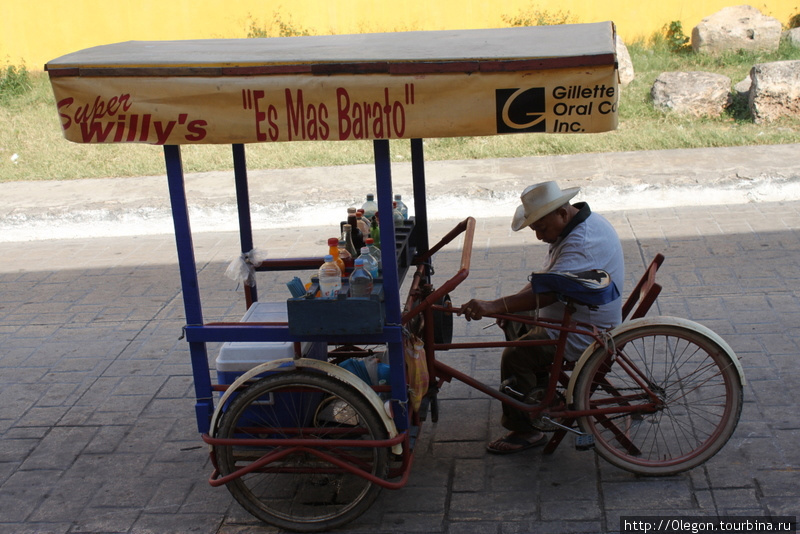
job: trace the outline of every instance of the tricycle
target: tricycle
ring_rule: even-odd
[[[164,145],[186,319],[184,331],[193,370],[198,430],[210,448],[212,486],[225,486],[244,508],[263,521],[292,530],[314,532],[343,526],[367,510],[382,488],[399,489],[407,483],[423,421],[438,419],[437,391],[453,378],[526,413],[552,435],[544,451],[550,454],[569,433],[575,435],[577,447],[594,450],[613,465],[640,475],[669,475],[699,466],[718,452],[735,430],[742,405],[743,372],[736,356],[722,338],[702,325],[680,318],[645,316],[661,289],[654,279],[664,257],[657,255],[624,305],[625,322],[609,331],[575,321],[572,311],[614,298],[606,287],[569,286],[532,275],[541,292],[554,292],[568,305],[560,321],[518,314],[497,314],[494,319],[541,326],[559,333],[553,340],[513,340],[453,343],[453,321],[463,310],[448,295],[468,278],[476,220],[469,216],[435,244],[429,244],[423,147],[423,138],[528,133],[587,133],[614,130],[617,122],[617,71],[613,23],[545,27],[260,39],[120,43],[92,48],[47,63],[65,138],[80,143],[152,143]],[[303,294],[286,299],[286,319],[259,321],[258,272],[316,270],[323,261],[319,256],[254,261],[245,144],[266,142],[371,140],[374,148],[378,213],[393,213],[390,140],[409,139],[411,148],[414,216],[401,222],[380,217],[383,269],[370,298],[346,299],[346,281],[339,299],[318,299],[315,279]],[[231,144],[243,265],[254,275],[243,291],[249,319],[236,322],[204,321],[180,148],[180,144]],[[557,347],[548,383],[533,394],[486,385],[436,359],[438,351],[547,344]],[[293,356],[258,363],[229,380],[213,380],[206,347],[210,342],[291,343]],[[436,287],[433,269],[435,254],[459,238],[463,249],[457,273]],[[351,372],[342,364],[356,360],[388,364],[389,378],[380,382]],[[593,342],[576,362],[564,358],[565,339],[571,332],[590,336]],[[405,302],[399,288],[409,278]]]

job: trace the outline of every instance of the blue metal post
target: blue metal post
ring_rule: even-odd
[[[392,211],[393,202],[389,140],[373,140],[375,161],[377,196],[383,264],[383,273],[386,327],[398,327],[401,319],[400,288],[397,263],[392,260],[396,257],[395,244],[395,232]],[[395,423],[399,431],[405,431],[409,425],[408,400],[407,396],[403,346],[403,342],[387,342],[391,372],[390,384],[392,389],[393,408]]]
[[[164,149],[169,190],[172,209],[183,298],[187,325],[203,325],[203,319],[196,265],[186,197],[180,147],[175,145],[166,145]],[[197,401],[195,407],[199,432],[207,432],[209,428],[210,418],[213,413],[213,401],[206,346],[204,342],[190,342],[189,347],[194,379],[195,392]]]
[[[252,231],[251,217],[247,171],[245,152],[245,148],[243,144],[233,144],[232,149],[235,181],[237,200],[239,227],[241,250],[243,254],[252,250],[254,246]],[[248,288],[249,293],[249,297],[253,302],[258,301],[257,288],[254,280],[253,285]]]
[[[422,139],[411,139],[412,175],[414,202],[415,232],[417,253],[427,252],[429,248],[426,198],[423,141]]]

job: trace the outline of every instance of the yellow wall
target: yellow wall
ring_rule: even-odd
[[[127,2],[110,2],[106,0],[38,0],[34,1],[0,0],[0,64],[24,64],[30,70],[40,70],[45,62],[70,52],[97,45],[129,40],[159,40],[245,37],[252,21],[263,27],[277,12],[282,21],[314,34],[503,27],[502,16],[515,16],[522,10],[538,9],[550,13],[566,12],[581,22],[614,21],[622,38],[628,42],[640,37],[647,37],[671,21],[680,20],[687,36],[700,20],[724,7],[744,3],[736,0],[664,0],[658,1],[608,0],[601,2],[594,0],[507,0],[503,3],[480,0],[288,0],[134,0]],[[798,12],[798,0],[769,0],[751,5],[786,24],[791,16]]]

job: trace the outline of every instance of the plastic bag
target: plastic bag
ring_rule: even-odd
[[[231,262],[225,273],[227,277],[237,282],[251,287],[255,285],[255,268],[261,265],[263,258],[262,254],[255,248],[247,252],[242,254]]]
[[[427,367],[427,363],[423,341],[415,335],[408,333],[405,338],[404,343],[404,351],[408,389],[409,402],[413,412],[417,412],[419,410],[422,400],[427,392],[429,385],[429,375]]]

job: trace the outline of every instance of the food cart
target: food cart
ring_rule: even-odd
[[[254,39],[141,42],[133,41],[95,47],[63,56],[47,64],[64,136],[77,143],[143,143],[163,145],[171,200],[186,319],[185,333],[194,375],[197,427],[210,447],[215,467],[210,483],[227,486],[243,506],[259,518],[285,528],[314,532],[339,526],[357,517],[373,502],[378,489],[403,487],[413,462],[414,442],[426,409],[436,402],[412,387],[442,375],[446,367],[416,368],[413,356],[433,366],[432,346],[449,347],[447,293],[468,275],[474,220],[469,217],[434,246],[429,242],[422,138],[528,133],[589,133],[615,130],[617,123],[618,83],[614,24],[606,23],[496,29]],[[372,141],[374,150],[378,213],[392,214],[392,178],[389,140],[408,139],[411,145],[414,217],[397,225],[391,216],[379,219],[384,266],[369,298],[317,299],[315,285],[277,308],[259,301],[256,282],[243,286],[248,313],[239,323],[209,323],[204,321],[181,158],[181,144],[231,144],[243,265],[252,271],[318,269],[322,258],[270,258],[260,263],[254,260],[245,145],[297,141]],[[226,378],[211,376],[206,343],[239,343],[288,350],[288,358],[268,358]],[[372,384],[335,364],[362,354],[361,345],[381,345],[390,373],[387,385]],[[460,270],[437,290],[431,288],[432,254],[463,233],[465,237]],[[282,413],[278,422],[260,423],[257,414],[267,406]],[[415,270],[406,301],[401,298],[401,285],[410,267]],[[302,422],[289,416],[293,412],[303,413]]]

